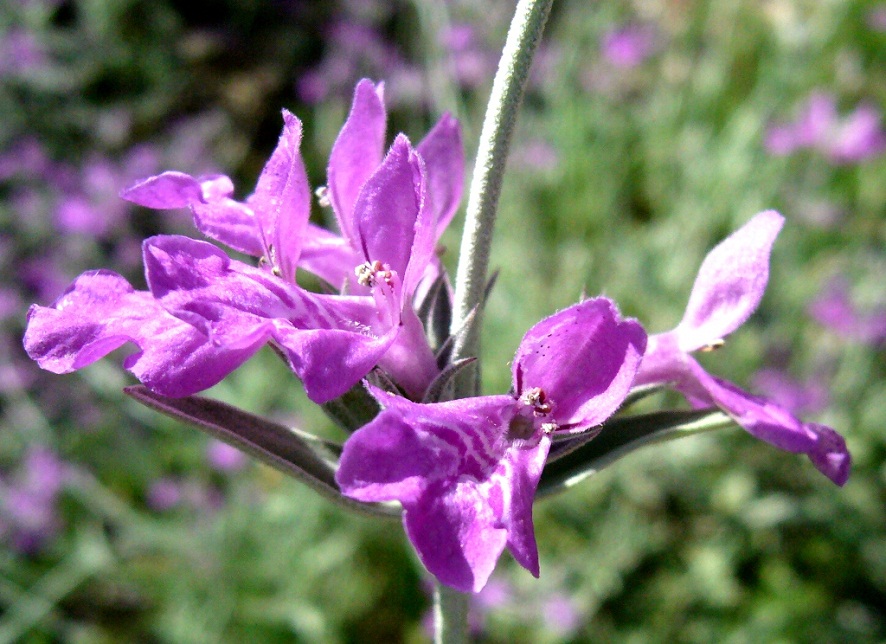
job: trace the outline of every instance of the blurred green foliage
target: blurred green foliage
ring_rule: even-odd
[[[886,639],[886,383],[883,345],[840,335],[812,320],[806,309],[835,276],[843,276],[861,308],[885,305],[881,278],[886,268],[886,156],[838,166],[811,150],[776,158],[763,147],[769,123],[788,119],[814,89],[832,92],[846,111],[863,100],[886,105],[886,33],[870,17],[883,3],[791,0],[604,2],[558,0],[515,139],[497,227],[493,263],[501,272],[485,318],[484,390],[502,393],[509,385],[508,362],[527,327],[586,293],[605,293],[655,333],[678,323],[698,265],[709,248],[760,210],[775,207],[789,220],[773,252],[770,286],[760,310],[721,350],[703,359],[708,369],[746,386],[763,366],[826,386],[830,404],[807,419],[830,424],[846,436],[856,464],[847,486],[837,490],[803,458],[777,451],[736,429],[642,450],[562,496],[538,503],[535,516],[543,572],[537,581],[504,557],[493,579],[508,588],[508,600],[482,612],[477,638],[490,642],[874,642]],[[54,397],[24,385],[3,390],[0,467],[11,474],[33,442],[49,446],[74,469],[60,501],[61,528],[53,540],[34,553],[5,547],[0,555],[0,642],[310,642],[423,641],[428,586],[398,525],[342,513],[300,486],[257,464],[227,475],[208,466],[203,435],[138,406],[119,392],[131,379],[112,358],[73,375],[39,381]],[[396,69],[349,68],[351,87],[360,75],[387,72],[407,81],[388,84],[392,128],[418,139],[444,109],[458,113],[472,153],[492,80],[459,84],[440,35],[460,24],[473,26],[480,51],[492,54],[502,44],[513,2],[376,2],[66,0],[22,0],[0,8],[0,34],[31,33],[39,64],[4,70],[0,85],[1,145],[35,136],[53,159],[78,164],[95,152],[115,159],[137,143],[158,144],[167,168],[193,171],[204,162],[235,177],[241,197],[248,192],[279,133],[281,106],[305,120],[304,154],[312,182],[323,184],[326,156],[347,111],[350,91],[332,89],[315,105],[297,92],[298,81],[335,53],[328,34],[342,22],[368,26],[399,55]],[[331,437],[341,438],[270,351],[257,356],[209,395]],[[655,27],[656,47],[634,68],[616,68],[600,54],[600,42],[612,29],[633,22]],[[4,242],[16,257],[54,233],[50,224],[23,223],[9,187],[0,195]],[[187,213],[164,218],[132,210],[132,234],[188,230]],[[151,509],[150,486],[165,476],[180,483],[185,499],[168,510]],[[66,262],[73,274],[109,260],[107,241]],[[455,269],[460,219],[446,235],[448,267]],[[546,601],[561,596],[574,614],[567,628]],[[23,313],[4,323],[9,334],[21,333]]]

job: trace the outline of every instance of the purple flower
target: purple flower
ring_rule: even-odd
[[[548,629],[560,637],[567,638],[576,632],[582,623],[582,616],[573,600],[567,595],[560,593],[555,593],[546,597],[541,610],[543,619]]]
[[[309,214],[310,193],[298,149],[301,133],[299,121],[289,113],[283,113],[286,124],[280,142],[260,175],[256,191],[245,204],[230,199],[230,182],[225,176],[200,181],[181,173],[163,173],[133,187],[141,204],[159,206],[191,205],[201,228],[234,248],[263,256],[263,266],[254,267],[232,259],[209,243],[178,236],[159,236],[146,240],[142,249],[149,292],[136,291],[120,276],[105,270],[82,274],[52,308],[32,306],[25,338],[26,351],[44,368],[59,374],[79,369],[130,341],[141,349],[124,363],[150,389],[167,396],[187,396],[216,384],[267,342],[274,342],[302,380],[309,397],[320,404],[344,393],[379,362],[412,395],[420,396],[438,368],[411,305],[411,295],[434,253],[435,227],[422,160],[403,135],[361,188],[351,222],[363,262],[357,267],[360,280],[372,297],[319,295],[299,289],[294,278]]]
[[[649,346],[637,376],[636,385],[668,383],[679,391],[696,407],[717,406],[753,436],[787,451],[805,453],[819,470],[840,486],[848,479],[851,460],[843,438],[832,429],[823,425],[802,422],[781,406],[743,391],[733,384],[710,375],[689,355],[694,351],[714,348],[722,344],[725,337],[739,327],[757,308],[767,284],[771,248],[783,224],[783,217],[774,211],[763,211],[718,245],[707,255],[698,273],[683,319],[674,330],[650,336]]]
[[[809,315],[819,323],[845,338],[853,339],[867,343],[875,344],[886,340],[886,307],[880,307],[870,312],[863,312],[850,300],[849,285],[844,279],[836,278],[829,283],[822,292],[809,306]]]
[[[314,227],[308,229],[301,265],[337,287],[352,278],[354,266],[365,260],[357,227],[369,223],[356,221],[365,214],[357,212],[356,206],[362,190],[379,167],[383,159],[386,125],[386,112],[383,100],[383,86],[364,79],[356,87],[350,113],[333,146],[328,164],[326,193],[341,235],[337,237]],[[451,115],[445,114],[415,149],[421,158],[427,178],[427,197],[434,222],[434,242],[440,237],[457,210],[463,192],[464,156],[459,124]],[[427,263],[432,267],[438,266],[433,254]]]
[[[886,32],[886,4],[880,3],[868,11],[867,18],[867,22],[871,29],[880,32]]]
[[[212,440],[207,444],[206,455],[207,461],[212,468],[223,473],[229,473],[241,470],[246,465],[247,461],[246,455],[238,449],[228,444],[218,440]]]
[[[44,44],[39,41],[35,34],[20,28],[13,28],[0,35],[0,75],[7,76],[34,72],[47,65],[49,61]]]
[[[83,273],[52,307],[31,306],[24,342],[28,354],[43,368],[58,374],[82,368],[130,341],[140,348],[123,362],[146,386],[165,396],[187,396],[215,385],[268,341],[274,341],[289,359],[291,367],[302,379],[309,396],[320,403],[342,394],[371,369],[396,336],[397,326],[384,325],[385,336],[371,333],[378,316],[370,298],[315,295],[302,290],[261,269],[232,260],[211,244],[175,236],[157,236],[144,242],[144,260],[150,292],[137,291],[120,276],[105,270]]]
[[[337,480],[344,494],[362,501],[398,501],[405,507],[404,526],[424,565],[442,582],[466,593],[483,588],[501,552],[507,548],[521,565],[537,576],[539,565],[532,521],[532,502],[553,436],[585,432],[603,422],[620,406],[630,388],[645,345],[645,333],[634,320],[621,321],[613,302],[600,298],[581,302],[539,322],[525,335],[512,364],[513,394],[488,396],[431,404],[419,404],[372,388],[385,410],[346,441]]]
[[[311,193],[298,150],[301,137],[300,121],[284,111],[285,128],[279,144],[260,177],[255,193],[242,203],[232,199],[233,183],[221,174],[200,179],[178,172],[167,172],[143,180],[122,193],[126,199],[151,208],[191,207],[197,228],[206,235],[237,250],[260,258],[269,271],[293,285],[296,267],[304,268],[356,295],[372,295],[378,303],[381,320],[369,323],[357,316],[353,321],[386,338],[376,359],[412,397],[420,397],[438,370],[411,301],[420,282],[436,276],[440,270],[434,244],[458,208],[462,190],[464,161],[458,122],[446,115],[414,150],[405,135],[398,136],[388,153],[384,156],[385,114],[381,88],[366,80],[358,83],[351,112],[330,155],[326,196],[342,232],[339,236],[308,223]]]
[[[769,399],[794,414],[819,412],[826,408],[829,397],[827,389],[821,380],[815,376],[804,381],[797,380],[783,370],[774,368],[769,368],[758,371],[753,378],[753,389],[766,391]]]
[[[880,112],[872,105],[864,103],[843,119],[838,116],[835,97],[823,92],[815,92],[808,98],[795,122],[776,124],[770,127],[766,135],[765,147],[773,155],[784,156],[805,148],[818,150],[834,163],[857,163],[878,155],[886,149],[886,134],[880,126]]]
[[[353,280],[354,268],[366,260],[357,229],[357,218],[365,226],[368,213],[355,209],[362,189],[380,169],[385,158],[386,113],[383,101],[383,86],[364,79],[357,85],[350,114],[333,147],[327,172],[328,186],[322,191],[332,208],[340,231],[337,235],[308,223],[310,190],[298,150],[301,137],[301,124],[292,114],[284,112],[285,128],[281,143],[261,178],[254,194],[243,203],[231,199],[234,188],[228,177],[217,175],[196,179],[184,173],[168,172],[142,180],[121,193],[125,199],[146,207],[160,209],[191,207],[196,227],[208,237],[247,254],[262,258],[280,271],[283,277],[294,281],[294,269],[296,264],[338,287]],[[458,122],[448,114],[444,116],[415,149],[423,163],[430,209],[435,223],[435,241],[453,218],[463,191],[464,155]],[[274,179],[287,163],[293,166],[288,179]],[[404,147],[406,137],[399,137],[391,151]],[[270,166],[277,156],[281,157],[276,167]],[[381,213],[371,213],[382,220]]]
[[[57,532],[60,524],[56,507],[58,497],[68,476],[67,466],[51,450],[42,446],[36,446],[29,449],[15,480],[9,483],[0,480],[0,524],[10,536],[13,546],[21,552],[32,553],[43,547]]]
[[[117,232],[129,213],[131,206],[119,198],[119,187],[156,169],[158,161],[156,152],[147,146],[134,147],[121,162],[97,155],[88,159],[79,171],[71,173],[71,180],[64,183],[55,215],[56,227],[63,233],[89,234],[95,237],[109,237],[112,232]]]
[[[162,512],[169,510],[177,506],[181,503],[183,496],[182,485],[177,481],[168,477],[164,477],[156,480],[150,485],[145,499],[148,506],[155,511]]]
[[[629,25],[610,31],[605,35],[601,44],[601,51],[605,58],[614,66],[626,69],[636,67],[652,54],[656,45],[655,31],[647,26]]]

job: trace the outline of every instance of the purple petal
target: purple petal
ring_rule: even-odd
[[[382,161],[386,123],[386,115],[383,99],[383,84],[376,85],[364,78],[357,84],[350,113],[331,151],[327,173],[329,196],[343,236],[349,239],[354,240],[353,219],[354,207],[362,187]]]
[[[677,334],[673,331],[664,333],[649,335],[647,346],[634,382],[634,386],[663,383],[673,383],[679,381],[686,370],[687,354],[680,349]]]
[[[462,592],[478,592],[486,584],[507,541],[507,532],[498,522],[487,500],[484,488],[472,480],[458,480],[452,488],[445,488],[439,483],[430,488],[420,503],[407,505],[404,523],[408,537],[415,547],[424,566],[443,583]]]
[[[807,423],[806,428],[819,436],[816,448],[807,454],[816,468],[838,485],[843,486],[848,479],[851,467],[851,457],[843,437],[830,427],[813,423]]]
[[[287,323],[278,323],[274,333],[274,338],[286,353],[292,368],[302,381],[307,395],[314,403],[321,404],[343,395],[375,366],[396,336],[396,327],[391,328],[386,335],[372,336],[357,332],[337,329],[316,329],[300,330]]]
[[[427,176],[423,162],[420,157],[415,157],[413,167],[413,184],[418,205],[418,211],[414,224],[414,233],[405,275],[403,279],[403,291],[405,300],[410,300],[414,295],[420,283],[426,279],[432,281],[440,274],[440,265],[436,254],[437,234],[436,215],[429,198]]]
[[[850,462],[850,457],[844,441],[834,430],[822,425],[803,423],[785,409],[766,399],[751,395],[729,382],[710,376],[696,363],[692,368],[698,381],[709,393],[716,405],[734,419],[738,424],[755,437],[786,451],[807,454],[817,469],[839,485],[843,485],[848,477]]]
[[[457,400],[435,404],[420,404],[371,388],[386,410],[352,436],[345,445],[337,480],[345,494],[364,501],[397,500],[404,504],[406,531],[427,568],[444,583],[466,592],[482,588],[506,544],[519,563],[538,576],[538,558],[532,522],[532,503],[550,444],[548,436],[532,446],[508,439],[506,433],[516,405],[511,396],[492,396]]]
[[[222,198],[204,203],[196,203],[191,206],[195,226],[204,235],[240,252],[256,257],[265,255],[265,246],[254,213],[249,206],[229,198]]]
[[[476,397],[431,404],[414,403],[404,398],[386,393],[374,387],[369,389],[389,413],[399,415],[424,441],[433,446],[438,459],[457,459],[457,468],[451,469],[447,466],[446,472],[456,472],[480,479],[489,477],[509,446],[504,438],[508,422],[513,414],[514,402],[512,397],[505,395]],[[427,476],[436,479],[442,470],[428,471]]]
[[[465,160],[460,125],[454,117],[447,113],[443,115],[439,121],[418,145],[417,151],[424,161],[428,179],[428,192],[432,209],[436,219],[436,239],[440,237],[458,209],[463,192]]]
[[[249,204],[255,212],[264,238],[268,259],[282,274],[285,279],[294,282],[296,266],[300,254],[302,238],[310,215],[310,191],[307,176],[299,151],[302,134],[301,122],[290,112],[283,110],[284,128],[277,146],[265,166],[258,180],[256,190],[250,199]]]
[[[456,476],[461,457],[460,448],[435,438],[422,427],[416,427],[409,417],[399,411],[382,411],[374,420],[353,434],[345,444],[336,478],[343,492],[350,497],[367,502],[396,500],[405,503],[418,501],[429,482]]]
[[[772,210],[759,213],[741,228],[733,233],[708,253],[698,272],[683,319],[677,329],[681,350],[688,352],[717,343],[744,323],[757,307],[764,293],[768,279],[771,248],[783,224],[784,217]]]
[[[763,398],[755,396],[740,389],[732,383],[710,376],[700,365],[694,363],[694,372],[699,381],[710,394],[715,404],[728,414],[739,424],[754,436],[784,450],[794,452],[808,452],[816,444],[816,435],[804,427],[802,423],[786,410]]]
[[[30,311],[24,342],[27,352],[43,368],[56,373],[67,373],[84,367],[131,341],[141,350],[127,357],[123,365],[134,373],[145,385],[160,394],[175,397],[189,395],[213,386],[251,355],[250,347],[232,349],[213,346],[205,334],[164,310],[150,293],[136,291],[119,275],[106,271],[95,271],[82,274],[52,307],[33,306]]]
[[[184,208],[203,200],[203,192],[199,181],[190,175],[175,171],[167,171],[155,176],[148,177],[139,181],[121,192],[120,196],[127,201],[152,209],[167,209]]]
[[[353,283],[354,279],[354,268],[364,261],[362,254],[358,254],[347,240],[316,225],[309,223],[305,232],[299,264],[299,268],[303,268],[324,280],[335,288],[342,289],[346,282]]]
[[[513,376],[518,395],[531,388],[541,388],[554,406],[552,415],[558,424],[584,429],[600,424],[620,406],[630,389],[646,345],[646,334],[635,320],[622,320],[613,302],[604,298],[596,298],[579,303],[541,321],[528,331],[516,353],[513,365]]]
[[[214,175],[198,179],[181,172],[169,171],[141,180],[121,193],[122,198],[142,206],[157,209],[191,207],[195,225],[200,232],[236,250],[255,256],[263,256],[265,249],[252,210],[245,205],[230,198],[234,189],[231,180],[223,175]]]
[[[503,522],[508,529],[507,547],[517,562],[535,576],[539,576],[539,561],[532,517],[532,507],[539,480],[550,448],[550,437],[544,436],[537,447],[529,449],[514,448],[510,450],[508,467],[511,471],[509,476],[505,476],[505,484],[509,485],[510,504]]]
[[[309,397],[319,404],[344,393],[374,366],[396,337],[398,326],[380,324],[374,302],[368,297],[325,296],[309,293],[267,272],[230,259],[212,244],[174,236],[158,236],[145,242],[145,263],[148,282],[153,293],[170,312],[200,329],[217,345],[229,348],[251,347],[253,351],[265,341],[273,338],[287,355],[293,369],[303,381]]]
[[[405,136],[401,135],[396,139],[384,161],[364,185],[356,204],[354,214],[355,234],[361,247],[367,255],[366,261],[380,261],[388,265],[404,279],[416,236],[420,213],[422,209],[423,180],[420,160]]]

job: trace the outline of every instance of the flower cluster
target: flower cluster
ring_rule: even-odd
[[[232,180],[220,175],[197,178],[178,172],[166,172],[141,181],[122,193],[126,199],[147,207],[164,209],[190,206],[200,232],[238,251],[261,258],[258,267],[234,260],[213,244],[181,236],[155,236],[144,241],[143,252],[148,291],[137,291],[120,275],[102,270],[82,274],[52,307],[32,307],[24,343],[29,354],[44,368],[59,374],[81,368],[130,341],[140,348],[124,363],[148,388],[167,396],[187,396],[216,384],[269,341],[281,351],[313,400],[321,404],[344,393],[377,365],[383,366],[406,391],[419,397],[436,373],[436,364],[410,303],[420,282],[436,277],[439,264],[434,253],[437,238],[453,215],[461,196],[464,161],[458,124],[446,115],[416,148],[401,134],[384,156],[385,113],[382,87],[365,80],[357,86],[352,110],[331,152],[326,194],[342,233],[334,235],[309,223],[311,192],[300,154],[301,124],[294,115],[284,111],[284,129],[277,146],[263,170],[253,194],[244,202],[234,200]],[[351,294],[332,295],[311,293],[295,284],[296,267],[304,268]]]
[[[540,571],[531,510],[542,473],[557,442],[586,441],[598,435],[636,386],[670,386],[683,393],[694,407],[721,409],[752,435],[788,451],[806,453],[817,468],[839,485],[847,480],[850,460],[843,439],[829,427],[797,420],[788,410],[708,374],[689,353],[718,345],[750,316],[759,303],[767,282],[770,251],[784,219],[773,211],[762,212],[714,249],[701,266],[683,321],[672,331],[648,337],[637,320],[623,319],[614,303],[603,297],[586,299],[539,322],[525,334],[512,363],[512,390],[506,394],[447,400],[445,380],[457,367],[432,339],[416,301],[435,289],[448,295],[447,280],[435,251],[440,234],[453,217],[461,197],[464,162],[458,123],[445,115],[416,147],[401,133],[384,153],[386,118],[382,87],[364,79],[357,85],[351,111],[331,151],[326,186],[311,190],[300,154],[301,122],[285,110],[283,132],[250,197],[238,201],[230,178],[167,172],[139,181],[122,194],[128,200],[157,210],[189,206],[197,228],[210,239],[258,259],[254,264],[233,259],[211,242],[180,236],[155,236],[144,241],[143,253],[148,290],[139,291],[114,272],[99,270],[82,274],[51,307],[32,306],[24,346],[41,367],[57,373],[74,371],[131,342],[139,348],[124,363],[154,394],[183,398],[216,384],[267,343],[284,357],[312,400],[322,404],[343,395],[374,369],[383,373],[382,386],[366,385],[383,410],[352,434],[343,447],[334,482],[345,496],[367,503],[400,502],[406,531],[426,567],[442,582],[464,592],[481,590],[505,548],[534,576]],[[334,215],[339,232],[324,230],[309,221],[313,193]],[[330,286],[331,293],[310,292],[297,283],[297,270],[308,270]]]

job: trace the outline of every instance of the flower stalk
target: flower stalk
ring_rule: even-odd
[[[477,316],[454,348],[453,360],[478,355],[481,308],[486,284],[492,235],[507,157],[518,111],[522,103],[533,57],[537,49],[553,0],[520,0],[508,33],[501,60],[494,81],[482,128],[478,151],[471,182],[456,279],[452,330],[459,331],[473,310],[477,309]],[[469,369],[456,383],[455,397],[477,395],[479,379],[477,369]]]

